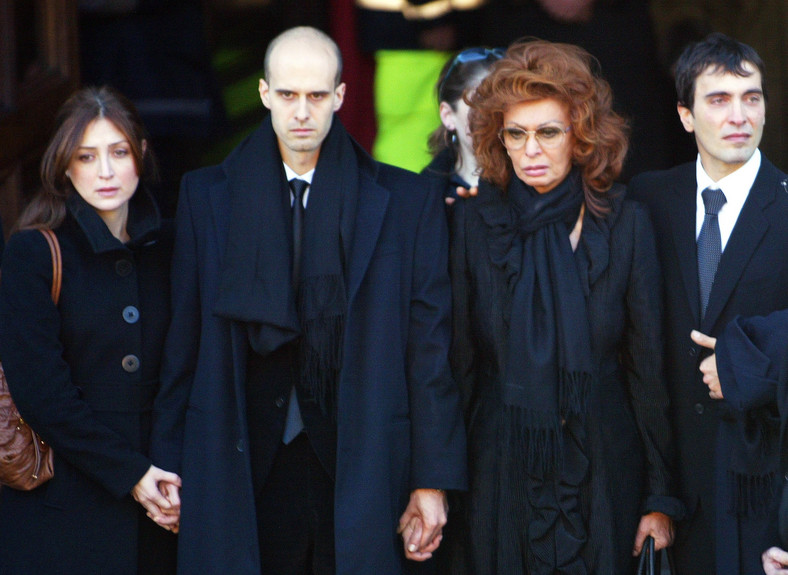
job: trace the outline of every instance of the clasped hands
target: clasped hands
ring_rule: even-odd
[[[178,533],[180,517],[180,503],[179,490],[181,486],[181,479],[177,474],[165,471],[151,464],[147,472],[134,487],[131,492],[133,498],[147,510],[147,516],[163,528],[174,533]]]
[[[406,558],[415,561],[424,561],[432,557],[432,553],[438,548],[442,539],[442,528],[447,523],[448,505],[445,493],[441,490],[435,489],[417,489],[411,492],[409,503],[399,522],[398,532],[402,537]]]

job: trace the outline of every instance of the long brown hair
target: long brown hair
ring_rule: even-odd
[[[497,63],[494,69],[477,88],[468,103],[471,107],[469,118],[475,153],[483,177],[505,191],[512,176],[512,164],[497,135],[503,124],[503,114],[508,107],[524,102],[552,98],[568,108],[573,142],[572,163],[581,170],[587,207],[596,215],[603,215],[606,211],[604,193],[609,190],[621,171],[628,147],[628,130],[625,120],[612,110],[612,92],[609,85],[596,71],[598,64],[590,54],[578,46],[530,39],[516,42],[508,49],[505,57]]]
[[[42,227],[53,229],[61,225],[66,213],[65,200],[76,191],[66,175],[69,166],[82,141],[86,128],[95,120],[101,118],[109,120],[128,140],[131,154],[141,181],[154,178],[156,169],[152,154],[147,148],[145,131],[138,113],[132,103],[111,87],[87,87],[76,92],[62,105],[56,117],[54,133],[42,158],[40,172],[42,187],[19,217],[15,228]]]

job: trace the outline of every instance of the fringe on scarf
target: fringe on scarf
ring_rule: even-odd
[[[541,475],[560,469],[562,464],[562,446],[560,422],[554,413],[537,412],[518,406],[506,405],[503,410],[502,423],[504,443],[512,453],[521,453],[525,471]]]
[[[346,307],[344,285],[338,276],[326,275],[309,278],[301,283],[299,294],[299,315],[301,319],[302,335],[299,352],[300,374],[300,384],[316,402],[324,415],[331,417],[332,421],[336,422],[337,406],[337,389],[342,366]]]
[[[764,475],[755,476],[743,474],[729,470],[728,475],[729,488],[731,492],[729,512],[739,517],[763,517],[773,508],[778,491],[777,472],[770,472]]]
[[[559,409],[562,417],[576,416],[584,419],[587,412],[589,391],[591,386],[592,380],[591,374],[584,372],[571,372],[562,368],[559,377]]]

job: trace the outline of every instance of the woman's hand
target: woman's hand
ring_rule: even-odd
[[[181,479],[177,474],[165,471],[151,464],[149,469],[131,491],[132,496],[147,510],[147,516],[165,529],[177,533],[180,519],[180,500],[178,491],[181,486]]]
[[[674,532],[672,519],[668,516],[659,512],[653,512],[642,516],[637,532],[633,552],[633,556],[638,556],[641,552],[646,537],[650,535],[654,538],[656,552],[673,544]]]
[[[398,533],[402,536],[406,558],[415,561],[424,561],[432,557],[432,553],[438,548],[442,539],[442,529],[447,520],[448,506],[445,492],[435,489],[416,489],[411,494],[409,503],[399,522]]]

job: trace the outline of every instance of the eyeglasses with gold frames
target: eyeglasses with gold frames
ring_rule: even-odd
[[[502,143],[508,150],[515,151],[520,150],[526,145],[529,135],[533,135],[540,146],[546,149],[556,148],[562,144],[565,134],[570,131],[571,125],[565,128],[560,126],[548,125],[539,128],[535,130],[526,130],[516,127],[504,127],[499,131],[498,136]]]

